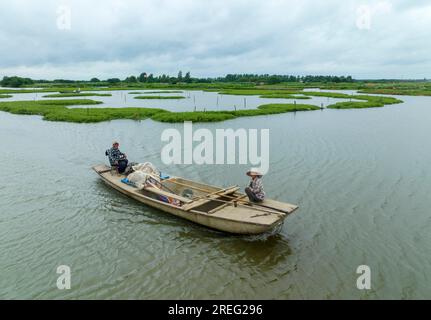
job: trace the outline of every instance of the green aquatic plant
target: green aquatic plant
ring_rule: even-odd
[[[266,104],[260,106],[256,109],[246,110],[231,111],[230,113],[234,114],[236,116],[256,116],[263,115],[278,114],[291,112],[312,111],[316,110],[320,110],[320,108],[314,105],[298,104]]]
[[[424,89],[426,90],[420,89],[401,89],[397,88],[395,89],[368,89],[360,90],[359,93],[372,94],[394,95],[411,96],[431,96],[431,89]]]
[[[123,119],[136,120],[145,120],[157,114],[167,112],[167,111],[159,109],[143,108],[79,108],[67,109],[68,108],[53,113],[49,113],[45,115],[44,119],[50,121],[59,121],[81,123],[92,123]]]
[[[89,97],[98,96],[103,97],[112,96],[112,94],[107,94],[89,93],[62,93],[58,94],[53,94],[45,95],[42,97],[47,98],[55,98],[72,97]]]
[[[48,114],[52,114],[62,112],[66,110],[75,110],[73,109],[67,109],[66,107],[74,105],[92,105],[101,104],[102,102],[91,100],[82,99],[84,100],[50,100],[28,101],[20,101],[0,102],[0,110],[14,114],[38,115],[46,117]]]
[[[54,121],[58,121],[82,123],[99,122],[120,119],[129,119],[140,120],[148,118],[158,113],[169,112],[161,109],[139,108],[67,108],[74,105],[94,105],[101,104],[102,102],[91,100],[84,100],[50,100],[28,101],[16,101],[0,103],[0,110],[14,114],[38,115],[43,116],[43,120]]]
[[[344,99],[348,99],[352,98],[352,95],[344,94],[346,93],[329,92],[311,91],[303,91],[302,94],[306,96],[321,97],[335,98]]]
[[[236,116],[232,114],[219,111],[210,111],[204,112],[200,111],[198,112],[172,112],[160,113],[153,116],[152,117],[153,120],[162,122],[175,123],[187,121],[198,122],[218,122],[236,118]]]
[[[140,99],[157,100],[174,100],[185,99],[185,97],[183,96],[137,96],[133,98],[136,99]]]
[[[154,120],[164,122],[171,122],[171,123],[188,121],[199,122],[214,122],[232,119],[239,117],[246,117],[268,115],[292,112],[307,111],[320,110],[319,107],[312,105],[290,104],[268,104],[259,106],[257,109],[247,110],[224,111],[188,112],[173,112],[157,114],[151,118]]]
[[[168,94],[179,93],[183,93],[183,91],[145,91],[143,92],[130,92],[128,93],[132,95],[139,94]]]
[[[354,109],[371,108],[375,108],[384,107],[385,105],[398,104],[403,102],[403,101],[390,97],[383,97],[363,96],[354,96],[359,100],[367,100],[364,102],[351,101],[345,102],[340,102],[327,106],[327,108],[332,109]]]
[[[25,101],[14,101],[0,102],[0,111],[10,112],[16,114],[41,115],[46,120],[55,121],[78,122],[99,122],[120,119],[129,119],[140,120],[150,118],[156,121],[169,122],[181,122],[185,121],[204,122],[209,122],[222,121],[241,117],[258,116],[294,112],[320,110],[321,108],[314,105],[302,104],[267,104],[259,106],[257,109],[196,112],[171,112],[163,109],[143,108],[67,108],[71,106],[80,106],[101,104],[103,102],[98,101],[82,99],[84,100],[47,100]],[[345,99],[350,99],[350,101],[344,102],[340,102],[327,106],[327,108],[336,109],[371,108],[380,107],[393,104],[402,103],[402,101],[392,97],[387,97],[364,95],[350,95],[341,93],[323,92],[301,92],[307,96],[324,96]],[[166,98],[173,98],[167,97],[150,96],[151,99]]]
[[[250,110],[226,111],[188,112],[171,112],[161,109],[139,108],[67,108],[74,105],[96,105],[102,102],[91,100],[40,100],[38,101],[20,101],[4,102],[0,103],[0,110],[15,114],[40,115],[45,120],[83,123],[98,122],[120,119],[129,119],[140,120],[150,118],[156,121],[169,122],[181,122],[185,121],[204,122],[209,122],[222,121],[239,117],[266,115],[290,112],[319,110],[318,107],[311,105],[289,104],[274,104],[262,105],[258,109]]]
[[[269,89],[261,90],[263,89],[258,90],[254,89],[243,89],[241,90],[224,90],[219,92],[219,94],[223,95],[231,95],[254,96],[259,96],[260,98],[275,99],[293,99],[302,100],[311,99],[310,97],[303,95],[303,91],[281,90],[273,90]]]
[[[302,95],[284,94],[280,94],[276,93],[278,94],[269,94],[261,95],[260,98],[277,99],[295,99],[302,100],[311,99],[311,97]]]
[[[348,99],[351,101],[344,102],[340,102],[326,106],[331,109],[348,109],[371,108],[382,107],[386,105],[398,104],[404,102],[400,100],[392,97],[387,97],[364,95],[351,95],[343,93],[329,92],[305,92],[302,94],[309,96],[313,96],[333,98],[342,99]]]
[[[249,96],[253,95],[257,96],[266,95],[288,95],[300,93],[302,92],[295,90],[296,91],[290,90],[279,90],[263,89],[259,89],[251,88],[249,89],[232,89],[219,91],[215,90],[211,90],[214,91],[219,92],[219,94],[224,95],[240,95]]]

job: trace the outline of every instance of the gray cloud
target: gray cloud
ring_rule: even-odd
[[[387,0],[362,1],[350,0],[344,1],[328,0],[319,2],[310,0],[225,0],[136,0],[118,1],[112,0],[74,1],[35,0],[31,1],[20,0],[0,2],[0,75],[18,75],[36,78],[64,78],[87,79],[95,76],[103,78],[115,76],[122,77],[144,71],[150,72],[175,74],[180,68],[197,76],[214,76],[229,73],[336,74],[350,74],[358,78],[422,78],[431,76],[431,63],[428,58],[431,47],[429,36],[431,29],[431,5],[429,1]],[[57,28],[58,6],[69,6],[72,14],[71,30],[61,30]],[[363,14],[364,5],[371,18],[369,28],[358,28],[358,14]]]

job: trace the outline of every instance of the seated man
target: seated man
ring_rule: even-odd
[[[250,186],[245,189],[245,191],[251,202],[260,202],[264,201],[265,197],[265,193],[263,189],[262,181],[261,179],[263,175],[261,173],[252,170],[247,172],[247,175],[251,177],[251,181],[249,185]]]
[[[118,168],[118,172],[120,173],[124,173],[127,167],[128,163],[127,156],[119,150],[119,144],[116,140],[115,142],[114,140],[112,148],[106,151],[106,156],[108,156],[110,163],[111,166],[117,166]]]

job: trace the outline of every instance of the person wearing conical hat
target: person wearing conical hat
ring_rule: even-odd
[[[253,169],[249,171],[248,170],[247,174],[250,178],[251,176],[251,181],[249,185],[245,190],[245,191],[251,202],[260,202],[264,201],[265,197],[265,193],[263,189],[263,185],[262,180],[263,174],[258,171],[258,170]]]

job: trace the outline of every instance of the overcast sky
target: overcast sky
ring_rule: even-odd
[[[351,75],[357,78],[431,78],[431,0],[321,0],[107,0],[0,0],[0,76],[13,75],[51,79],[60,78],[81,79],[117,77],[124,78],[129,75],[138,75],[144,71],[156,74],[177,74],[178,70],[191,71],[192,76],[217,76],[229,73],[314,74]]]

